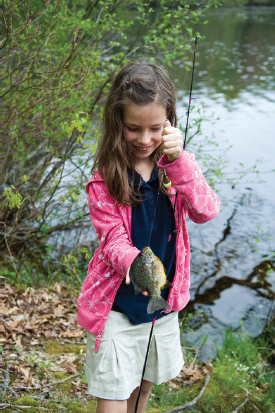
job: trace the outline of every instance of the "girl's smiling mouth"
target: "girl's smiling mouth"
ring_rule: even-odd
[[[150,148],[153,146],[140,146],[142,147],[136,146],[134,145],[135,150],[136,150],[144,152],[150,150]]]

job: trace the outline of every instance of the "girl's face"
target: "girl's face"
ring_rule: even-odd
[[[148,158],[162,142],[162,135],[163,125],[167,117],[165,108],[157,103],[152,103],[142,106],[132,103],[125,106],[123,114],[124,138],[137,161]]]

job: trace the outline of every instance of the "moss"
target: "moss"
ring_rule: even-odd
[[[96,402],[97,401],[93,400],[88,403],[89,404],[84,404],[79,401],[80,402],[67,402],[65,405],[66,409],[66,413],[86,413],[84,412],[91,413],[96,413]]]
[[[274,409],[275,405],[275,380],[274,378],[274,383],[271,383],[264,394],[264,398],[261,406],[259,407],[262,407],[266,409],[266,411],[270,411]]]
[[[30,397],[19,397],[14,404],[28,406],[37,407],[39,406],[39,402],[36,400]]]
[[[73,353],[77,355],[81,354],[81,349],[84,353],[86,351],[86,347],[84,344],[82,345],[71,344],[67,343],[68,344],[63,344],[60,342],[53,340],[49,340],[46,345],[45,348],[45,352],[48,354],[55,354],[55,355],[67,353]]]
[[[66,394],[67,396],[71,396],[71,392],[70,391],[72,387],[71,382],[71,380],[68,380],[62,383],[54,385],[58,389],[62,389],[62,392]],[[54,372],[53,374],[56,379],[56,381],[60,381],[65,379],[69,377],[69,375],[65,373],[61,372]]]
[[[85,411],[86,410],[83,405],[81,406],[80,406],[76,403],[70,403],[66,405],[66,411],[71,413],[81,413]]]
[[[56,401],[51,401],[49,402],[43,406],[47,408],[51,411],[49,412],[59,412],[61,411],[60,407],[61,405],[60,403],[56,403]],[[63,408],[62,406],[62,409],[64,412]]]

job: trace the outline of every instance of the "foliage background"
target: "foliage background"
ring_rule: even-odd
[[[33,0],[4,1],[2,33],[3,37],[1,50],[3,65],[1,70],[3,111],[0,146],[1,166],[0,233],[2,250],[5,264],[4,273],[20,284],[43,280],[52,281],[62,274],[70,275],[80,281],[85,272],[88,255],[93,253],[94,243],[85,239],[91,226],[86,204],[85,185],[89,178],[93,155],[99,137],[102,112],[102,103],[115,73],[131,59],[146,58],[168,67],[175,58],[185,60],[195,38],[190,25],[202,18],[209,8],[218,6],[217,0],[208,0],[199,2],[187,1],[96,0],[87,2],[62,0],[37,1]],[[200,122],[198,118],[195,134],[200,130]]]

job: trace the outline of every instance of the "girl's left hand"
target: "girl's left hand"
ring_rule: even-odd
[[[128,285],[131,283],[130,274],[129,275],[130,271],[130,266],[127,271],[126,277],[125,279],[125,283]],[[142,294],[146,296],[150,296],[149,295],[148,291],[142,291]]]
[[[162,136],[163,154],[167,155],[169,162],[172,162],[180,157],[183,149],[183,139],[180,131],[178,128],[172,127],[169,120],[168,120],[164,122],[163,127]]]

